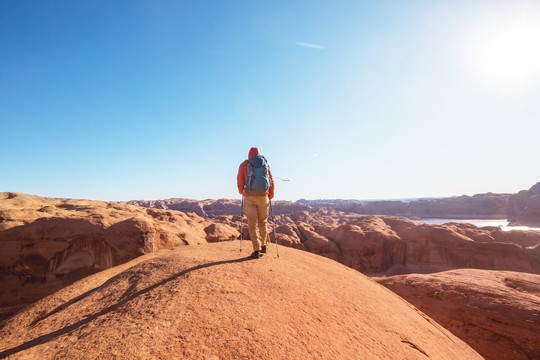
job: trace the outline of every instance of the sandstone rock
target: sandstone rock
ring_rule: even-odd
[[[427,275],[411,274],[378,279],[378,281],[407,300],[465,341],[488,360],[510,359],[515,360],[536,359],[540,358],[540,276],[536,275],[514,272],[462,269]]]
[[[530,256],[532,265],[534,270],[534,273],[540,273],[540,244],[536,244],[538,245],[527,247],[526,250],[527,254]]]
[[[293,221],[298,222],[309,222],[313,220],[313,218],[309,211],[305,210],[303,211],[297,211],[293,213],[290,214],[290,217]]]
[[[340,250],[339,260],[346,265],[363,272],[370,273],[376,273],[385,272],[396,266],[404,265],[404,258],[405,244],[389,226],[379,217],[363,217],[357,220],[352,221],[335,229],[329,236],[329,239],[336,243]]]
[[[509,201],[507,218],[511,222],[516,222],[525,225],[539,227],[540,225],[540,182],[538,182],[528,190],[524,190],[510,197]]]
[[[226,359],[415,359],[473,360],[482,358],[466,344],[393,293],[362,275],[331,260],[302,251],[281,247],[279,260],[270,253],[257,260],[238,256],[238,242],[233,241],[157,251],[85,278],[30,306],[4,322],[0,328],[0,358],[8,357],[30,359],[89,358],[145,359],[149,358]]]
[[[403,218],[383,216],[352,216],[333,211],[318,210],[312,215],[307,212],[297,212],[289,216],[277,216],[277,239],[279,244],[306,250],[334,259],[365,273],[391,275],[412,272],[426,273],[466,267],[475,268],[521,271],[540,273],[537,256],[525,247],[540,243],[540,232],[532,231],[503,231],[497,227],[479,228],[471,224],[453,223],[442,225],[428,225]],[[244,239],[250,239],[245,225],[244,230]],[[291,217],[298,220],[294,224]]]
[[[408,272],[418,272],[422,273],[460,268],[471,268],[501,270],[521,271],[535,273],[537,270],[529,257],[522,247],[511,244],[494,242],[490,243],[478,242],[454,230],[456,226],[431,226],[424,224],[419,224],[414,226],[404,227],[400,229],[392,227],[401,238],[407,242],[406,264]],[[390,222],[396,222],[392,219],[384,219]]]
[[[339,260],[340,249],[338,247],[334,242],[323,236],[314,234],[316,235],[308,237],[303,243],[306,249],[311,252],[334,260]]]
[[[61,288],[74,281],[91,274],[117,265],[146,253],[177,245],[206,243],[204,227],[208,226],[201,217],[178,212],[144,208],[136,206],[98,201],[44,198],[29,195],[13,193],[0,193],[0,212],[2,216],[0,223],[0,245],[2,249],[0,253],[0,307],[33,302]]]
[[[238,239],[240,235],[239,231],[232,227],[224,224],[219,223],[215,223],[208,226],[204,229],[207,235],[206,238],[207,242],[211,242],[228,241]]]
[[[275,232],[276,230],[276,236],[278,244],[304,250],[306,249],[300,237],[300,233],[294,224],[283,224],[276,227]]]
[[[536,273],[540,272],[535,255],[526,250],[523,246],[514,244],[517,240],[511,242],[512,236],[508,236],[507,243],[496,241],[495,237],[503,236],[498,231],[478,228],[469,224],[428,225],[401,218],[381,216],[363,216],[339,227],[329,234],[328,238],[336,243],[340,251],[338,260],[345,264],[365,273],[385,273],[389,275],[412,272],[426,273],[459,268],[473,268],[518,271]],[[535,243],[540,237],[540,233],[531,232],[524,238],[520,238],[522,244]]]
[[[540,243],[540,231],[526,231],[520,230],[504,231],[497,227],[490,229],[491,235],[495,241],[499,242],[516,244],[524,247],[533,246]]]
[[[13,193],[0,194],[0,212],[2,216],[0,238],[3,250],[0,254],[0,284],[8,290],[0,298],[0,305],[8,306],[18,302],[32,302],[82,277],[124,262],[146,253],[173,246],[229,240],[238,237],[243,219],[238,215],[218,215],[206,220],[192,213],[86,200],[48,199]],[[387,216],[360,216],[347,214],[333,209],[318,209],[311,212],[304,210],[285,215],[276,215],[276,239],[272,231],[271,221],[268,228],[272,242],[312,252],[336,260],[365,273],[389,275],[412,272],[425,273],[465,267],[540,273],[540,255],[534,245],[540,243],[540,232],[504,232],[497,228],[478,228],[473,225],[452,223],[440,226],[422,224],[407,219]],[[198,204],[208,212],[226,211],[231,208],[231,201],[206,201],[206,205]],[[244,216],[243,240],[251,239]]]
[[[283,224],[278,226],[275,229],[277,233],[279,233],[284,234],[294,238],[299,242],[301,242],[300,237],[300,233],[294,224]]]
[[[280,233],[276,233],[276,237],[278,245],[283,245],[289,247],[302,250],[307,250],[305,245],[295,237],[286,234]],[[272,243],[276,241],[275,239],[274,241],[274,236],[272,235],[270,239]]]

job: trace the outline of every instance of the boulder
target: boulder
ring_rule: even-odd
[[[220,223],[214,223],[207,226],[204,230],[207,234],[206,238],[207,242],[211,242],[228,241],[238,239],[240,236],[240,232],[234,228],[228,225]]]

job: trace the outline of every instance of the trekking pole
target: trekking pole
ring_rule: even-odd
[[[241,228],[240,245],[240,254],[242,251],[243,233],[243,228],[244,220],[243,222],[244,199],[244,195],[242,195],[241,213]]]
[[[271,198],[269,201],[270,206],[270,210],[273,226],[273,231],[276,248],[277,257],[279,258],[279,251],[278,247],[276,234],[275,229],[275,220],[273,212]]]

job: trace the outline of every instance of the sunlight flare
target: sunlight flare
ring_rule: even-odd
[[[508,86],[522,85],[533,81],[540,76],[540,5],[532,9],[523,7],[509,8],[505,7],[488,14],[465,31],[459,44],[462,63],[470,75],[481,81],[491,85]]]

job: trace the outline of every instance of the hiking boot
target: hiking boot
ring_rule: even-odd
[[[267,246],[262,246],[261,251],[259,252],[263,253],[267,253]]]
[[[252,258],[256,259],[261,257],[260,252],[258,251],[254,251],[251,255]]]

